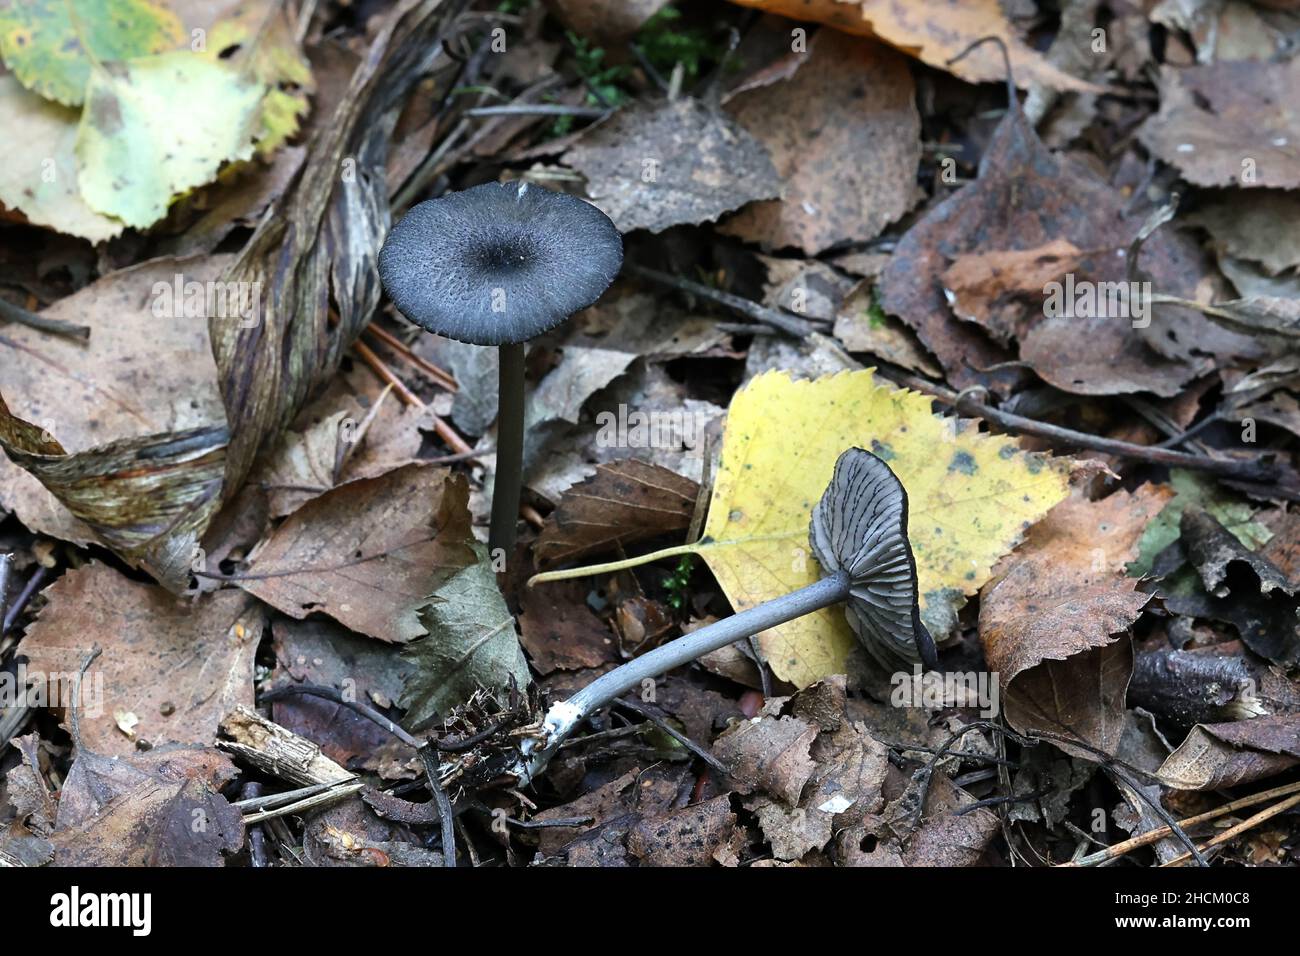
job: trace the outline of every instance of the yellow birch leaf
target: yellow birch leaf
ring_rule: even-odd
[[[909,537],[916,559],[922,619],[938,641],[954,630],[958,609],[989,579],[993,565],[1014,547],[1027,528],[1067,495],[1070,461],[1023,450],[1014,438],[980,434],[976,422],[934,415],[928,397],[879,382],[869,369],[796,382],[784,371],[760,374],[734,396],[728,414],[708,519],[700,541],[617,564],[622,567],[672,554],[695,553],[706,561],[737,612],[814,582],[821,573],[808,545],[809,517],[830,479],[836,459],[847,447],[863,447],[886,461],[904,485],[909,497]],[[776,675],[801,687],[844,669],[855,640],[841,607],[835,605],[760,634],[761,649]],[[558,574],[595,573],[609,565]]]

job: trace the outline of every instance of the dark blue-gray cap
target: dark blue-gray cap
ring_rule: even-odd
[[[921,661],[931,670],[937,666],[934,640],[920,619],[916,565],[908,537],[908,500],[905,488],[884,461],[861,448],[849,448],[837,460],[831,482],[814,510],[810,526],[810,542],[813,552],[827,574],[845,570],[853,584],[845,611],[850,625],[865,648],[888,669]]]
[[[562,323],[571,315],[595,302],[620,272],[623,255],[621,235],[610,219],[593,205],[574,197],[523,182],[485,184],[420,203],[392,228],[378,256],[382,286],[403,316],[423,329],[470,344],[493,345],[524,342]]]

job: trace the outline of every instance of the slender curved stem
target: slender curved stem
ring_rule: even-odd
[[[531,757],[527,772],[530,779],[538,774],[571,731],[583,720],[615,698],[652,678],[698,658],[705,654],[796,618],[846,600],[850,596],[851,582],[847,572],[839,571],[812,584],[746,610],[676,639],[601,676],[568,699],[553,706],[544,719],[545,739]]]
[[[524,366],[525,352],[523,343],[507,343],[499,346],[499,400],[496,467],[494,483],[489,540],[489,548],[494,557],[498,548],[503,550],[508,558],[515,542],[522,484],[523,434],[524,430]]]
[[[532,576],[526,584],[530,587],[542,583],[605,574],[640,566],[664,558],[695,554],[698,549],[697,544],[686,544],[666,548],[653,552],[617,561],[568,569],[544,572]]]

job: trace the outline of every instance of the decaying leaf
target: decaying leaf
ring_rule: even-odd
[[[770,151],[781,182],[780,198],[754,204],[726,220],[722,231],[774,248],[797,246],[810,256],[839,243],[870,240],[909,209],[914,203],[916,170],[920,157],[920,118],[915,105],[915,89],[905,58],[882,44],[823,30],[812,40],[807,53],[789,54],[800,64],[788,80],[738,95],[728,106],[740,124],[754,134]]]
[[[1122,193],[1073,160],[1047,150],[1019,109],[1012,109],[1000,123],[980,161],[979,178],[939,203],[903,237],[881,278],[883,308],[903,319],[942,363],[951,380],[963,386],[980,382],[979,372],[1008,359],[1008,354],[971,326],[955,318],[942,288],[952,261],[966,254],[1035,252],[1052,243],[1067,241],[1085,256],[1054,289],[1042,287],[1043,298],[999,319],[993,330],[999,337],[1018,334],[1020,358],[1053,386],[1077,394],[1110,394],[1146,391],[1172,396],[1196,375],[1214,366],[1213,354],[1261,354],[1260,346],[1249,337],[1219,329],[1203,316],[1180,309],[1152,306],[1128,286],[1126,246],[1144,224],[1144,217],[1129,210]],[[1160,292],[1192,297],[1204,271],[1202,256],[1188,237],[1164,229],[1149,237],[1142,249],[1140,265]]]
[[[248,597],[235,589],[201,596],[194,605],[158,586],[134,583],[113,568],[97,562],[67,573],[46,592],[49,602],[19,647],[28,660],[28,675],[52,706],[65,709],[73,704],[73,690],[81,663],[94,644],[103,650],[84,675],[79,725],[83,746],[99,754],[129,757],[144,747],[172,743],[212,745],[219,721],[237,704],[253,705],[253,660],[262,631],[263,614]]]
[[[30,90],[66,106],[81,106],[92,71],[92,58],[99,63],[113,63],[161,53],[179,45],[186,37],[179,18],[165,5],[144,0],[9,0],[0,10],[0,55],[15,77]]]
[[[408,679],[399,703],[407,710],[407,720],[419,726],[437,715],[446,715],[452,707],[462,703],[480,688],[502,695],[513,687],[523,691],[531,680],[515,630],[514,618],[501,593],[485,548],[477,544],[475,562],[457,572],[436,589],[420,613],[421,623],[429,635],[405,648],[404,655],[416,670]]]
[[[126,469],[106,472],[101,485],[89,478],[97,448],[154,434],[153,447],[193,430],[216,429],[225,424],[203,314],[206,284],[226,262],[224,258],[157,259],[108,275],[43,311],[43,316],[74,321],[90,328],[89,341],[76,341],[9,324],[0,331],[0,392],[12,415],[36,425],[71,454],[71,459],[41,460],[30,473],[6,458],[0,458],[0,506],[12,511],[33,531],[80,543],[127,531],[150,509],[177,505],[159,492],[159,477],[170,482],[156,460],[137,454]],[[171,520],[139,528],[146,539],[155,538],[162,549],[169,539],[185,538],[184,521]],[[185,471],[204,482],[202,457],[195,445]],[[192,560],[192,541],[178,541],[177,553],[186,569]],[[72,498],[93,520],[90,528],[68,510]],[[136,501],[139,487],[151,488],[150,501]],[[212,432],[212,448],[225,444],[224,435]],[[35,468],[47,473],[48,489],[35,474]],[[171,582],[186,586],[180,568]],[[106,500],[97,508],[92,492]]]
[[[539,565],[555,564],[615,549],[649,538],[687,529],[699,489],[696,483],[667,469],[632,459],[597,465],[596,475],[570,488],[548,520],[534,546]]]
[[[314,612],[324,613],[353,630],[387,642],[405,643],[427,633],[419,614],[432,593],[458,571],[473,563],[465,479],[429,465],[411,464],[376,478],[353,481],[311,500],[291,515],[250,556],[246,571],[235,578],[240,587],[288,615],[301,620]]]
[[[1287,714],[1212,725],[1198,725],[1159,769],[1158,775],[1163,782],[1178,789],[1213,790],[1230,787],[1275,775],[1300,763],[1300,714]]]
[[[585,135],[564,155],[565,162],[585,175],[592,200],[614,221],[622,233],[644,228],[656,233],[675,225],[706,223],[753,200],[769,199],[780,194],[781,182],[763,145],[726,115],[693,99],[684,98],[655,105],[642,105],[623,110]]]
[[[980,613],[980,633],[990,671],[999,675],[1007,720],[1020,732],[1046,731],[1073,737],[1104,751],[1114,752],[1122,733],[1126,691],[1131,674],[1132,654],[1128,639],[1120,637],[1135,620],[1150,596],[1136,592],[1136,581],[1123,575],[1124,564],[1132,558],[1145,525],[1172,495],[1168,490],[1146,485],[1133,495],[1121,490],[1096,503],[1077,497],[1057,505],[1001,567],[995,580],[983,590]],[[1086,759],[1089,753],[1060,744],[1068,752]]]
[[[827,24],[838,30],[863,36],[876,36],[928,65],[948,71],[969,82],[1004,81],[1006,68],[994,45],[986,44],[954,64],[949,62],[974,41],[991,36],[1001,38],[1009,53],[1014,79],[1023,86],[1034,83],[1065,90],[1099,91],[1097,87],[1061,71],[1020,40],[1013,30],[997,0],[915,0],[905,3],[894,0],[731,0],[735,2],[801,20],[811,20]]]
[[[64,783],[53,835],[56,866],[218,866],[243,845],[244,831],[241,814],[217,791],[236,775],[230,760],[215,749],[176,745],[169,745],[127,758],[111,758],[85,750],[77,757]]]
[[[30,222],[96,242],[113,238],[123,231],[125,223],[91,209],[79,189],[75,145],[77,134],[77,115],[72,109],[45,100],[25,88],[11,75],[0,75],[0,121],[8,138],[26,145],[25,149],[11,151],[0,169],[0,202],[11,209],[21,211]]]
[[[86,104],[77,137],[79,189],[92,209],[140,229],[162,219],[174,196],[213,180],[222,163],[251,157],[257,110],[265,90],[260,84],[249,82],[224,64],[214,63],[184,50],[135,60],[94,70],[86,91]],[[205,105],[202,110],[193,109],[196,102]]]
[[[1198,185],[1293,189],[1300,186],[1300,162],[1294,146],[1300,139],[1300,112],[1293,93],[1300,84],[1300,61],[1293,57],[1269,63],[1221,62],[1179,68],[1167,66],[1162,70],[1160,113],[1146,121],[1138,133],[1145,145],[1164,161],[1177,166],[1187,180]]]

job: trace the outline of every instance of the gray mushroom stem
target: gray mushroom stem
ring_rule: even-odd
[[[544,739],[530,742],[524,748],[527,779],[533,779],[541,772],[569,733],[585,719],[622,694],[640,686],[643,682],[728,645],[812,612],[848,600],[853,582],[847,571],[838,571],[812,584],[753,607],[676,639],[603,675],[566,700],[552,706],[543,720]]]
[[[499,548],[508,557],[514,546],[522,487],[524,416],[524,384],[525,348],[523,343],[506,343],[499,346],[499,406],[496,463],[489,534],[489,551],[495,556]]]

